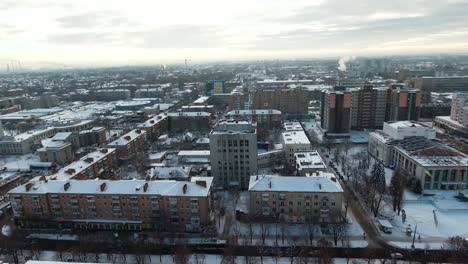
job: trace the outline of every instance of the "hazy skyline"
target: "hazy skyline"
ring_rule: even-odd
[[[361,0],[351,1],[338,0],[254,1],[243,0],[233,1],[213,1],[209,0],[191,1],[152,1],[86,0],[74,1],[52,0],[1,0],[0,5],[0,59],[14,59],[26,61],[44,61],[71,64],[124,64],[184,62],[185,57],[195,62],[218,60],[276,59],[354,55],[376,55],[468,52],[468,0],[438,1],[434,0],[394,1]]]

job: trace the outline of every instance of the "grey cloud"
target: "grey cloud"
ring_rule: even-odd
[[[56,20],[62,28],[81,28],[86,29],[94,27],[103,26],[119,26],[124,25],[135,26],[138,24],[130,18],[124,17],[117,13],[108,11],[101,11],[99,12],[92,12],[70,15],[65,16],[61,17]]]

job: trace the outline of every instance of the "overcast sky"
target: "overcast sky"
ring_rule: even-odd
[[[153,0],[149,1],[137,0],[0,0],[0,60],[15,59],[26,61],[38,61],[61,62],[69,64],[123,64],[181,62],[186,58],[194,62],[217,60],[301,58],[353,55],[375,55],[468,52],[468,0],[242,0],[227,1],[219,0]]]

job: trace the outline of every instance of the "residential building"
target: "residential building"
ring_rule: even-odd
[[[211,168],[216,187],[231,188],[238,188],[242,190],[246,190],[249,183],[249,177],[257,173],[257,137],[255,127],[250,123],[246,121],[223,120],[219,122],[217,127],[210,132],[210,152]]]
[[[117,139],[107,144],[108,148],[116,148],[117,158],[122,161],[126,161],[131,159],[139,153],[143,153],[146,149],[147,145],[146,131],[138,129],[134,129]]]
[[[321,115],[321,126],[326,132],[324,133],[328,136],[333,136],[337,134],[347,135],[350,131],[351,127],[351,115],[352,93],[343,86],[335,86],[333,90],[324,90],[322,94]]]
[[[296,163],[296,166],[297,174],[301,176],[309,176],[319,171],[326,171],[327,167],[317,150],[312,151],[296,152],[294,155]]]
[[[455,93],[452,100],[450,116],[437,116],[434,121],[434,124],[438,127],[443,129],[452,134],[468,138],[468,93]]]
[[[171,231],[177,230],[192,231],[199,231],[210,223],[209,215],[211,207],[210,201],[212,178],[208,177],[192,177],[190,181],[173,181],[169,180],[157,181],[131,180],[48,180],[44,178],[33,180],[24,185],[19,186],[9,192],[16,225],[19,228],[48,228],[61,229],[66,228],[96,230],[132,230],[155,229]]]
[[[281,168],[285,163],[285,154],[284,149],[273,149],[275,150],[271,150],[263,152],[259,152],[257,158],[257,164],[259,172],[261,174],[260,170],[265,169],[272,168],[276,166],[277,168]]]
[[[101,89],[97,90],[94,90],[93,93],[95,100],[102,101],[110,101],[125,100],[131,97],[131,91],[128,89]]]
[[[316,176],[308,177],[259,175],[250,177],[249,190],[249,213],[252,218],[257,219],[268,219],[275,222],[310,223],[322,224],[339,222],[342,218],[343,189],[338,182],[334,174],[330,173],[321,172]]]
[[[89,146],[94,145],[101,146],[106,143],[107,139],[107,130],[103,127],[94,127],[88,130],[84,130],[79,132],[79,145],[82,146]]]
[[[352,89],[351,118],[351,129],[353,130],[376,129],[381,128],[385,120],[386,122],[386,110],[387,104],[388,88],[373,87],[372,85],[364,85],[362,88]]]
[[[400,84],[394,84],[390,86],[387,105],[387,109],[385,121],[400,121],[409,120],[416,121],[419,119],[421,108],[421,101],[422,99],[420,90],[406,88]]]
[[[0,153],[6,155],[21,155],[30,153],[40,147],[41,140],[48,138],[53,136],[56,132],[54,127],[49,128],[33,130],[19,134],[15,136],[5,136],[0,139]]]
[[[168,128],[170,133],[178,133],[190,131],[191,132],[197,131],[198,132],[209,132],[211,128],[211,114],[207,112],[173,112],[171,113],[166,113],[169,119],[168,124]]]
[[[42,148],[37,149],[37,154],[38,152],[41,162],[52,162],[53,164],[64,165],[71,163],[73,161],[74,157],[72,149],[72,144],[68,142],[63,140],[59,140],[53,138],[47,139],[42,140]]]
[[[272,89],[268,88],[259,88],[251,93],[253,100],[252,109],[275,109],[280,111],[284,114],[308,114],[308,109],[309,97],[308,93],[305,89],[299,88],[281,88],[277,87]]]
[[[153,117],[138,125],[137,126],[138,129],[141,129],[146,131],[148,140],[153,141],[157,140],[160,136],[168,132],[168,118],[167,113],[162,113],[158,115]]]

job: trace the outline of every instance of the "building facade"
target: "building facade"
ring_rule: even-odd
[[[228,188],[237,188],[243,190],[247,190],[250,176],[257,174],[257,137],[255,128],[251,123],[244,121],[237,121],[229,120],[227,121],[221,121],[215,129],[210,134],[210,155],[212,175],[217,187]]]
[[[110,148],[116,148],[117,158],[122,161],[126,161],[136,156],[137,154],[145,152],[147,145],[146,131],[138,129],[135,129],[106,145]]]
[[[339,222],[342,218],[343,191],[334,174],[321,172],[318,176],[308,177],[258,175],[250,177],[249,191],[249,213],[252,218],[257,219],[265,219],[277,222],[307,223],[322,224]]]
[[[126,180],[113,181],[105,180],[69,180],[65,181],[41,179],[31,181],[10,191],[11,203],[13,210],[16,226],[22,228],[67,228],[101,230],[136,230],[149,229],[198,231],[209,224],[210,200],[212,178],[206,177],[193,177],[189,182],[175,181],[160,181]]]

